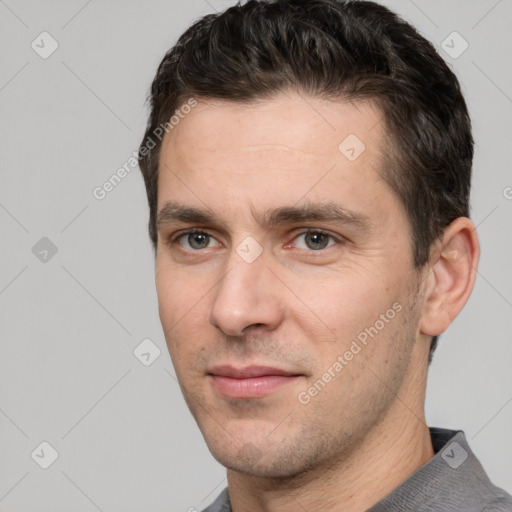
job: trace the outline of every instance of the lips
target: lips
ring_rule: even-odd
[[[252,378],[266,376],[290,376],[297,375],[299,374],[273,367],[255,365],[237,369],[228,365],[224,365],[222,366],[215,366],[210,372],[211,374],[239,379]]]
[[[209,377],[215,390],[224,396],[232,398],[258,398],[266,396],[276,391],[286,385],[296,381],[304,375],[282,369],[268,366],[251,366],[239,368],[227,365],[213,367],[208,374]]]

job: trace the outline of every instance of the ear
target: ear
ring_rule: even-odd
[[[424,282],[425,291],[423,309],[419,327],[421,333],[430,336],[437,336],[446,330],[465,305],[473,289],[477,271],[477,267],[480,254],[480,248],[475,226],[471,220],[465,217],[460,217],[453,221],[444,231],[443,235],[432,251],[431,258],[435,262],[433,266],[429,265],[429,273]]]

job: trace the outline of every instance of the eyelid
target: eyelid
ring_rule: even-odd
[[[195,227],[197,228],[191,228],[180,230],[176,232],[169,236],[170,240],[174,241],[183,236],[195,233],[203,233],[213,237],[213,236],[209,231],[208,229],[203,228],[199,228]]]

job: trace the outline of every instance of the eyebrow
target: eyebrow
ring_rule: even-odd
[[[256,221],[261,227],[272,228],[284,224],[294,224],[306,222],[334,222],[346,225],[352,225],[363,231],[370,231],[372,226],[369,217],[361,213],[347,209],[334,202],[323,202],[321,203],[309,203],[299,206],[286,206],[266,211],[262,214],[255,214]],[[204,225],[209,225],[218,227],[225,226],[225,222],[207,208],[203,209],[182,204],[175,201],[167,201],[159,211],[157,217],[157,227],[171,223],[180,223]]]

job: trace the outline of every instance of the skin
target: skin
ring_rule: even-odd
[[[479,251],[475,228],[469,219],[457,218],[432,247],[430,262],[422,269],[414,268],[409,221],[397,196],[379,176],[384,127],[379,109],[370,102],[342,102],[303,96],[294,92],[281,92],[271,99],[250,103],[203,100],[164,139],[160,159],[158,211],[170,201],[210,211],[221,220],[215,224],[166,220],[158,225],[156,280],[160,317],[181,390],[212,454],[227,470],[233,512],[291,510],[363,511],[375,504],[434,456],[423,410],[431,336],[442,333],[463,307],[473,288]],[[227,398],[214,390],[208,371],[217,364],[229,364],[238,368],[252,364],[271,365],[301,374],[296,380],[261,398]],[[368,225],[313,220],[267,225],[260,222],[264,213],[279,207],[313,205],[330,201],[365,217]],[[305,405],[297,397],[315,384],[364,329],[374,325],[395,303],[402,309]],[[352,162],[337,147],[350,134],[356,134],[367,148]],[[236,250],[249,235],[263,250],[250,264]],[[333,237],[313,237],[314,245],[306,230],[322,230]],[[183,231],[196,227],[208,236],[190,237]]]

